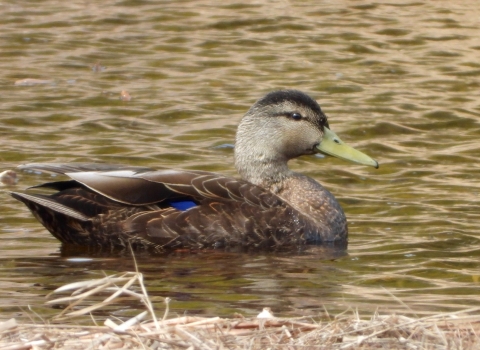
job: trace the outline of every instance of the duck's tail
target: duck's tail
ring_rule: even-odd
[[[58,239],[64,243],[78,244],[78,240],[83,236],[88,242],[89,234],[85,235],[91,222],[89,217],[63,204],[48,196],[37,194],[32,195],[23,193],[11,192],[10,195],[14,198],[24,203],[38,220]]]

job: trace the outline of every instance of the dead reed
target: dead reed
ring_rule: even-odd
[[[400,315],[383,315],[375,314],[369,319],[363,319],[355,312],[345,312],[327,321],[316,321],[311,318],[274,318],[267,308],[255,318],[236,317],[229,319],[216,317],[210,318],[185,316],[168,319],[168,298],[165,299],[165,310],[162,318],[157,318],[143,282],[143,275],[138,272],[128,272],[93,280],[73,283],[59,288],[51,294],[70,292],[69,296],[62,297],[46,302],[50,304],[68,304],[61,313],[56,316],[54,321],[62,321],[64,324],[18,324],[14,318],[0,324],[0,350],[38,349],[206,349],[385,349],[396,349],[469,350],[480,349],[480,307],[420,318],[412,318]],[[64,323],[68,319],[88,314],[113,303],[121,296],[135,298],[144,304],[146,310],[122,323],[109,318],[101,325],[81,326]],[[89,306],[88,298],[99,293],[109,295],[102,301]]]

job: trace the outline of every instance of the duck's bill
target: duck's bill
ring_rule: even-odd
[[[321,143],[317,147],[318,151],[326,154],[332,156],[349,161],[377,168],[379,167],[379,163],[367,155],[351,147],[346,144],[332,131],[325,127],[324,128],[324,135]]]

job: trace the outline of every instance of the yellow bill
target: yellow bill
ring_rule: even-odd
[[[324,128],[324,134],[323,138],[321,142],[317,147],[319,151],[328,155],[332,156],[349,161],[373,167],[378,169],[379,163],[367,155],[351,147],[346,144],[332,131],[325,127]]]

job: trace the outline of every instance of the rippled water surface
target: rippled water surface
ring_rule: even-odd
[[[338,197],[349,219],[350,239],[347,255],[329,259],[317,249],[302,255],[212,253],[158,257],[138,256],[138,263],[152,297],[171,296],[171,313],[231,316],[235,311],[252,316],[268,305],[279,315],[318,315],[326,310],[334,314],[353,306],[365,315],[376,310],[405,312],[419,315],[480,305],[479,164],[480,138],[480,9],[477,1],[250,1],[121,1],[4,1],[0,3],[2,18],[0,26],[0,172],[26,162],[99,161],[135,165],[209,170],[237,176],[232,162],[235,127],[243,114],[264,93],[279,88],[296,88],[315,96],[330,119],[330,126],[346,141],[377,159],[382,166],[376,170],[330,158],[306,157],[290,162],[292,167],[320,181]],[[44,318],[59,312],[44,305],[45,295],[63,284],[135,268],[130,258],[88,256],[61,252],[60,245],[7,190],[18,190],[51,179],[46,175],[21,174],[17,185],[0,189],[0,318],[28,316],[27,304]],[[120,316],[142,306],[124,303],[114,310]],[[128,91],[131,101],[119,100],[121,91]]]

